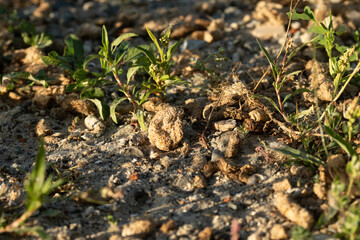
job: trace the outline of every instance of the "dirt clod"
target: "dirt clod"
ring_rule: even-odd
[[[181,141],[183,137],[183,132],[182,123],[180,118],[181,112],[175,108],[169,105],[163,105],[151,121],[148,131],[148,136],[151,144],[155,145],[159,149],[165,151],[169,151],[175,148]]]
[[[313,217],[309,212],[309,211],[302,207],[298,204],[289,199],[288,195],[284,193],[280,192],[278,193],[277,193],[274,199],[274,203],[280,213],[290,220],[294,222],[300,226],[306,229],[310,229],[312,226],[314,222],[314,218]]]
[[[284,179],[284,180],[277,182],[276,181],[273,185],[273,188],[275,192],[286,191],[291,188],[291,185],[288,179]]]
[[[90,115],[94,115],[96,114],[96,110],[95,108],[90,101],[83,100],[71,97],[68,97],[63,101],[61,105],[62,109],[68,112],[80,114],[87,116]]]
[[[212,235],[212,228],[208,227],[204,228],[198,235],[198,240],[210,240]]]
[[[225,157],[230,158],[234,157],[238,152],[241,144],[242,142],[240,135],[241,134],[237,131],[233,131],[229,138],[228,145],[225,152]]]
[[[175,229],[176,227],[176,222],[172,219],[169,220],[161,225],[160,230],[164,233],[168,233]]]
[[[45,119],[41,119],[37,124],[36,127],[36,131],[35,129],[36,134],[38,137],[45,136],[49,135],[53,133],[53,131],[50,125]]]
[[[144,238],[148,235],[155,229],[155,225],[156,225],[153,220],[138,220],[124,226],[121,233],[122,237],[135,237]]]
[[[276,224],[271,228],[270,233],[270,239],[278,240],[283,239],[287,239],[288,237],[288,236],[284,228],[284,227],[279,224]]]

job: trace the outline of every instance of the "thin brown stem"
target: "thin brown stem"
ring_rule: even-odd
[[[297,6],[301,0],[297,0],[297,1],[293,7],[293,0],[291,0],[290,5],[290,14],[287,28],[285,38],[285,40],[277,56],[274,61],[276,63],[278,59],[283,51],[287,43],[289,35],[291,23],[292,19],[293,11]],[[270,66],[269,66],[254,88],[252,91],[254,93],[259,85],[268,73],[270,69]]]
[[[117,82],[121,89],[124,89],[124,93],[127,99],[132,103],[135,108],[135,109],[139,109],[139,106],[134,99],[130,93],[129,94],[128,87],[124,88],[124,84],[121,81],[119,77],[116,72],[116,70],[113,70],[113,74],[115,78],[116,82]]]
[[[0,229],[0,233],[10,232],[17,228],[29,218],[30,218],[37,209],[37,208],[31,211],[27,211],[22,214],[19,218],[15,220],[10,224],[6,226],[5,227]]]

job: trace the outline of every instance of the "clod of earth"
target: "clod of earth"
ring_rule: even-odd
[[[160,105],[159,110],[153,118],[150,123],[148,131],[148,136],[150,143],[154,145],[159,149],[165,151],[169,151],[177,147],[181,141],[183,137],[183,128],[181,120],[181,112],[174,107],[164,104],[166,105]]]
[[[39,137],[44,136],[50,135],[54,132],[53,131],[50,125],[45,119],[42,119],[37,123],[35,131],[37,136]]]
[[[306,229],[310,229],[313,226],[314,220],[313,216],[309,213],[309,211],[302,207],[298,204],[289,199],[288,195],[282,192],[278,192],[274,199],[274,204],[281,214],[283,215],[290,220],[294,222],[300,226]]]
[[[138,220],[124,226],[122,230],[122,237],[132,237],[143,238],[150,234],[151,234],[152,231],[154,231],[156,225],[154,221],[150,219],[151,220]]]

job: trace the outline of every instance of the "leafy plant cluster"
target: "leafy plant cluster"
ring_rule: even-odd
[[[291,157],[312,165],[326,165],[326,159],[332,154],[342,153],[346,161],[346,171],[348,183],[335,178],[328,193],[331,199],[327,212],[319,219],[318,226],[329,224],[333,221],[337,221],[339,225],[337,236],[343,239],[360,239],[360,201],[355,199],[359,198],[360,188],[360,158],[358,142],[353,140],[359,139],[360,130],[359,126],[360,112],[360,106],[357,97],[342,104],[343,108],[342,117],[336,107],[337,102],[351,81],[359,78],[360,63],[359,58],[360,49],[359,32],[355,33],[355,44],[351,46],[344,46],[336,43],[336,37],[344,32],[344,28],[340,27],[335,30],[331,13],[327,22],[320,22],[316,20],[315,15],[309,7],[305,7],[303,13],[297,13],[294,8],[288,13],[290,20],[304,20],[314,23],[309,30],[315,36],[309,42],[291,51],[292,38],[288,38],[282,65],[273,60],[265,48],[258,42],[270,65],[274,80],[273,84],[277,97],[277,101],[261,95],[253,96],[264,98],[272,104],[276,110],[280,113],[289,129],[289,135],[297,130],[306,152],[289,147],[282,147],[273,149]],[[282,98],[280,94],[282,87],[289,77],[299,74],[301,71],[291,72],[284,72],[285,68],[294,55],[302,48],[310,44],[315,48],[324,48],[329,60],[329,72],[333,80],[334,89],[332,95],[332,101],[322,110],[316,100],[315,105],[318,120],[305,126],[301,119],[310,113],[310,109],[294,114],[287,114],[284,108],[284,103],[294,95],[303,92],[312,92],[317,100],[317,89],[299,89]],[[297,226],[292,232],[292,239],[312,239],[311,233]],[[318,136],[322,145],[314,144]],[[352,62],[357,63],[352,66]],[[319,134],[314,131],[319,131]]]
[[[23,42],[28,45],[33,46],[37,48],[44,48],[50,46],[52,43],[51,37],[43,33],[38,33],[35,28],[33,24],[23,19],[19,18],[16,11],[11,12],[4,8],[5,7],[0,6],[0,16],[1,22],[5,24],[8,28],[8,32],[14,35],[21,35]],[[46,80],[44,71],[40,70],[37,74],[31,74],[27,72],[17,72],[5,74],[1,77],[0,94],[6,93],[22,86],[23,80],[29,82],[29,86],[36,84],[48,87],[48,84]]]
[[[144,118],[143,104],[147,101],[150,94],[155,94],[162,98],[165,94],[166,89],[174,84],[185,83],[179,77],[170,74],[171,59],[180,42],[170,44],[171,25],[164,33],[163,32],[158,40],[151,31],[147,29],[148,34],[155,46],[155,51],[150,44],[133,47],[131,47],[128,39],[138,36],[136,34],[128,33],[121,35],[110,43],[105,25],[102,29],[102,44],[97,55],[91,55],[85,58],[81,42],[75,35],[70,35],[65,41],[66,45],[62,57],[54,51],[42,57],[44,63],[48,65],[54,65],[66,69],[71,75],[76,82],[67,86],[67,91],[80,91],[80,97],[92,101],[98,108],[101,118],[105,119],[110,116],[115,123],[117,123],[116,108],[121,102],[127,100],[132,104],[140,126],[143,130],[147,130]],[[115,99],[109,105],[104,101],[105,95],[103,87],[115,82],[123,96]],[[90,70],[89,63],[96,59],[100,61],[101,68],[100,72]],[[136,73],[146,72],[148,76],[144,78],[138,83],[134,80]],[[127,69],[125,74],[126,65],[127,63]]]
[[[20,18],[18,15],[16,10],[12,11],[9,11],[2,6],[0,6],[0,17],[6,24],[10,33],[20,33],[23,40],[26,44],[37,47],[38,48],[44,48],[49,46],[52,44],[52,40],[50,36],[45,34],[46,33],[38,33],[36,30],[34,25],[30,22]]]

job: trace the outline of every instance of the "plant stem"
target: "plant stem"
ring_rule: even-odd
[[[354,178],[352,177],[350,177],[349,182],[348,189],[346,194],[348,198],[352,197],[350,196],[354,180]]]
[[[28,210],[23,213],[19,218],[15,220],[10,224],[1,229],[0,228],[0,233],[10,232],[17,228],[24,222],[33,215],[33,214],[37,209],[36,207],[35,209],[30,211]]]
[[[114,76],[116,81],[121,88],[125,90],[124,93],[125,95],[128,99],[133,105],[136,108],[134,109],[139,109],[139,105],[136,102],[132,96],[129,92],[127,86],[125,87],[127,88],[124,88],[124,84],[121,81],[116,72],[116,69],[112,71],[112,72]]]

